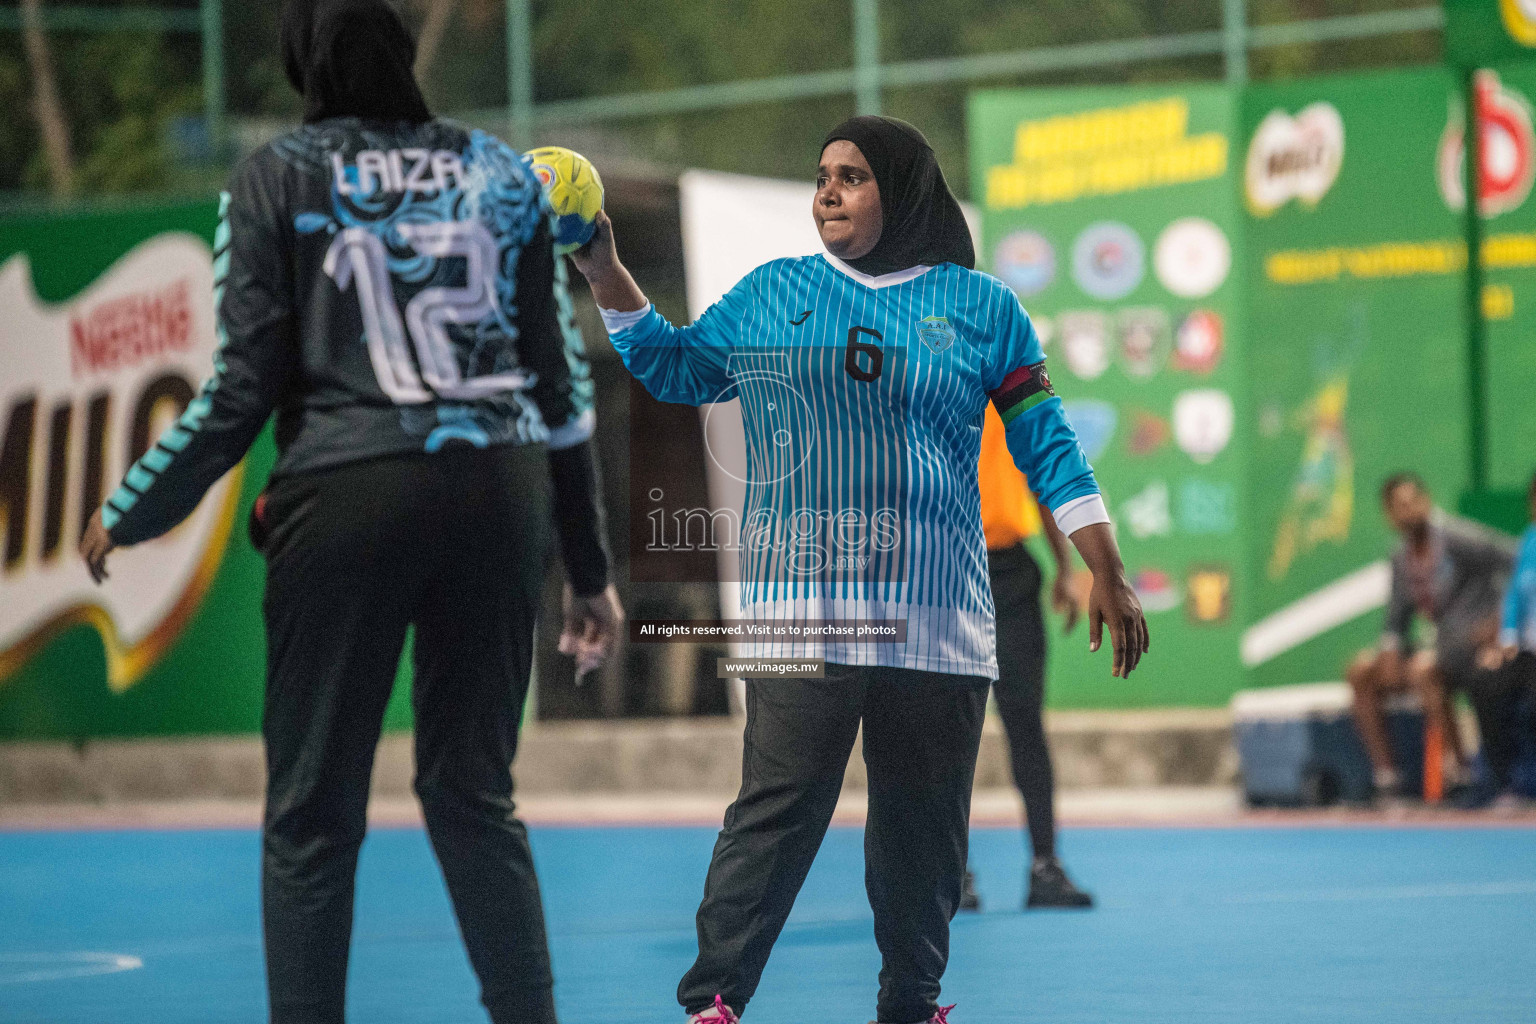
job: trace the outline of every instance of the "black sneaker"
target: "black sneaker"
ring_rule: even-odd
[[[958,910],[964,912],[980,912],[982,908],[981,899],[975,887],[975,876],[968,868],[964,874],[961,895]]]
[[[1094,902],[1092,896],[1076,887],[1055,858],[1034,863],[1029,876],[1029,892],[1025,905],[1025,909],[1056,908],[1091,908]]]

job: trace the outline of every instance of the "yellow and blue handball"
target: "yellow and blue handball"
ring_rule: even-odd
[[[595,219],[604,202],[604,190],[598,171],[588,159],[572,150],[555,145],[532,149],[525,155],[542,186],[547,201],[555,216],[555,252],[563,255],[578,249],[590,239],[595,229]]]

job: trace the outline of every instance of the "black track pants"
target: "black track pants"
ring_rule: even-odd
[[[749,680],[742,785],[717,841],[697,919],[699,957],[679,985],[678,1000],[690,1014],[712,1005],[717,992],[738,1014],[750,999],[831,820],[861,720],[869,786],[869,811],[865,834],[866,886],[882,961],[878,1007],[880,1021],[903,1023],[928,1019],[934,1013],[948,956],[950,922],[958,905],[967,850],[970,797],[988,687],[985,679],[888,668],[867,668],[828,664],[823,680]]]
[[[993,688],[1007,736],[1014,780],[1024,802],[1031,847],[1035,857],[1050,857],[1055,855],[1054,773],[1043,724],[1046,654],[1046,634],[1041,602],[1042,572],[1023,544],[988,552],[989,570],[996,613],[998,679]]]
[[[263,730],[269,770],[263,834],[263,911],[272,1024],[338,1024],[343,1020],[354,883],[375,749],[408,625],[415,625],[413,705],[416,723],[416,789],[484,1002],[495,1024],[544,1024],[555,1021],[543,914],[526,832],[514,815],[511,769],[529,677],[534,623],[548,529],[548,462],[541,446],[456,451],[364,462],[276,481],[269,490],[263,517],[268,574],[264,606],[268,643],[268,677]]]

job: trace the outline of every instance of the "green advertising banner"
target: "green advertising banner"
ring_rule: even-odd
[[[1533,129],[1533,103],[1536,99],[1536,63],[1536,59],[1478,71],[1472,79],[1474,97],[1483,129],[1482,177],[1479,191],[1482,222],[1483,303],[1486,357],[1483,385],[1488,415],[1488,486],[1523,495],[1536,465],[1536,401],[1532,401],[1532,386],[1536,379],[1536,203],[1531,196],[1536,170],[1536,133]],[[1458,184],[1451,193],[1458,208],[1464,207],[1464,189]]]
[[[83,524],[131,463],[182,409],[211,371],[214,340],[211,255],[217,205],[208,203],[0,221],[0,444],[0,530],[5,558],[0,568],[0,740],[256,731],[260,727],[265,655],[261,620],[262,562],[245,537],[244,522],[274,459],[270,432],[182,525],[161,539],[112,554],[109,581],[96,588],[75,553]],[[402,686],[389,716],[392,726],[409,722]]]
[[[1111,681],[1105,656],[1089,657],[1085,632],[1053,643],[1050,698],[1056,706],[1210,705],[1226,702],[1240,676],[1239,640],[1249,598],[1241,568],[1246,497],[1243,468],[1250,440],[1241,284],[1234,265],[1242,219],[1235,188],[1237,95],[1223,86],[980,92],[970,100],[973,194],[985,208],[983,266],[1013,287],[1045,340],[1056,389],[1101,480],[1134,584],[1146,609],[1156,652],[1127,684]]]
[[[1432,69],[1253,86],[1243,95],[1244,202],[1249,214],[1244,265],[1248,296],[1249,362],[1255,429],[1250,455],[1251,514],[1245,526],[1253,618],[1244,638],[1244,660],[1257,684],[1339,679],[1348,656],[1377,637],[1388,583],[1386,557],[1394,541],[1380,512],[1378,485],[1393,470],[1422,473],[1442,504],[1452,509],[1467,482],[1466,251],[1455,196],[1462,118],[1451,73]]]
[[[1443,0],[1445,16],[1444,44],[1447,61],[1454,66],[1472,68],[1505,61],[1527,59],[1536,56],[1536,0]]]

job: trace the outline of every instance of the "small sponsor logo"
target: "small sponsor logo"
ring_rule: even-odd
[[[1203,375],[1211,374],[1220,363],[1224,348],[1224,324],[1219,314],[1208,310],[1196,310],[1187,315],[1179,325],[1174,338],[1174,364],[1176,368]]]
[[[945,316],[927,316],[916,323],[919,336],[923,343],[935,353],[941,353],[950,347],[956,339],[956,333]]]
[[[1232,602],[1230,569],[1224,565],[1190,566],[1186,579],[1186,589],[1188,597],[1188,614],[1191,622],[1200,625],[1216,625],[1226,622],[1230,616]]]
[[[1224,283],[1231,269],[1232,255],[1229,241],[1220,228],[1210,220],[1200,217],[1186,217],[1172,222],[1160,235],[1154,247],[1153,264],[1157,278],[1169,292],[1181,298],[1198,299],[1208,296]]]
[[[1170,507],[1170,492],[1166,482],[1159,480],[1149,484],[1139,492],[1121,504],[1122,516],[1132,536],[1141,540],[1159,536],[1166,536],[1172,533],[1173,523]]]
[[[1491,217],[1518,209],[1529,196],[1536,173],[1536,141],[1531,106],[1522,94],[1504,85],[1495,71],[1478,71],[1474,80],[1474,103],[1482,130],[1481,167],[1479,186],[1481,215]],[[1453,100],[1439,144],[1436,161],[1437,182],[1443,199],[1451,210],[1465,209],[1465,131],[1462,107]]]
[[[1102,313],[1094,311],[1062,313],[1058,320],[1062,352],[1068,367],[1075,376],[1087,381],[1094,380],[1104,373],[1110,363],[1108,318]]]
[[[1145,378],[1155,375],[1167,358],[1171,344],[1171,327],[1168,313],[1158,308],[1125,309],[1118,316],[1119,349],[1122,367],[1131,376]]]
[[[1054,281],[1056,270],[1055,250],[1043,235],[1034,231],[1017,231],[1007,235],[999,241],[994,250],[993,266],[997,275],[1021,298],[1037,295]]]
[[[1080,445],[1090,461],[1097,459],[1108,447],[1113,437],[1118,417],[1115,407],[1106,402],[1089,399],[1076,399],[1063,402],[1063,411],[1076,434]]]
[[[1235,424],[1234,404],[1228,393],[1214,389],[1197,389],[1182,392],[1176,397],[1173,408],[1173,430],[1177,445],[1199,464],[1209,463],[1225,449],[1231,438]]]
[[[1525,47],[1536,47],[1536,0],[1499,0],[1501,18],[1506,30],[1514,41]]]
[[[790,319],[789,322],[791,325],[798,326],[804,323],[815,310],[806,310],[796,319]]]
[[[1250,143],[1245,166],[1245,186],[1249,208],[1256,216],[1268,216],[1294,198],[1307,207],[1315,207],[1332,187],[1341,169],[1345,146],[1344,122],[1337,109],[1327,101],[1309,104],[1293,117],[1280,109],[1273,110],[1261,121]]]
[[[1132,586],[1145,612],[1149,614],[1169,611],[1178,607],[1183,600],[1183,595],[1180,587],[1166,571],[1148,568],[1137,571],[1132,580]]]
[[[1145,270],[1145,255],[1143,243],[1137,234],[1124,223],[1105,221],[1090,225],[1078,236],[1073,249],[1073,277],[1086,294],[1101,301],[1112,301],[1120,299],[1131,293],[1142,281]]]
[[[1231,534],[1236,528],[1237,511],[1234,487],[1228,482],[1191,479],[1183,482],[1178,490],[1177,515],[1180,530],[1191,536]]]
[[[1162,449],[1171,440],[1172,430],[1167,420],[1145,409],[1136,409],[1131,411],[1131,424],[1126,443],[1128,452],[1133,456],[1142,457],[1151,455]]]

